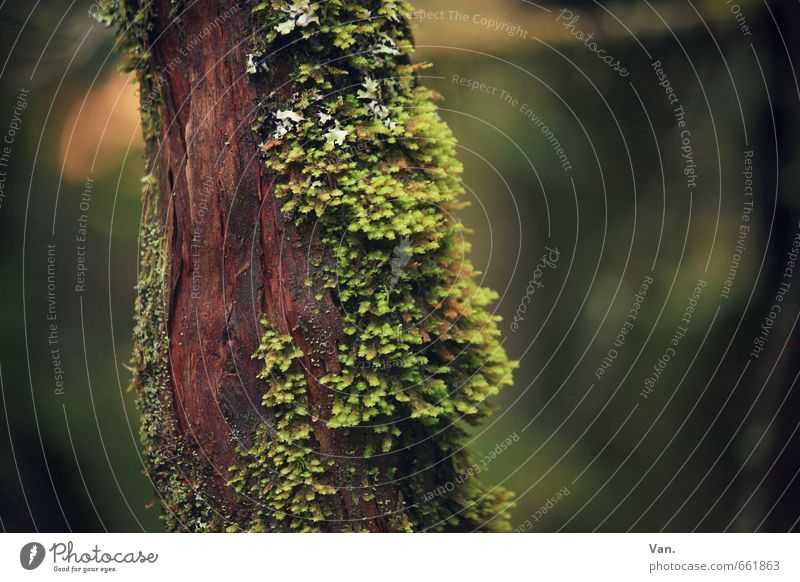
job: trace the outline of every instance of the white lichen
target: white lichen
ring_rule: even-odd
[[[380,40],[374,47],[374,52],[378,54],[384,54],[394,56],[398,55],[400,52],[396,45],[395,41],[385,33],[379,36]]]
[[[357,98],[364,100],[378,100],[380,88],[378,81],[367,76],[362,84],[363,89],[360,89],[357,93]]]
[[[380,98],[380,86],[378,81],[367,76],[362,84],[362,89],[358,89],[357,96],[361,101],[367,101],[366,108],[379,120],[383,123],[384,127],[392,131],[396,128],[396,123],[389,118],[390,113],[387,107],[378,102]]]
[[[334,127],[325,134],[326,144],[339,146],[343,144],[346,138],[350,132],[341,128],[337,120]]]
[[[290,109],[288,110],[278,110],[275,115],[277,122],[276,129],[273,135],[274,139],[281,139],[292,129],[299,123],[305,120],[302,114],[300,114]]]
[[[276,113],[276,117],[279,122],[285,122],[289,121],[293,123],[299,123],[305,119],[301,113],[298,113],[292,110],[278,110]]]
[[[315,8],[310,4],[310,0],[294,0],[290,5],[282,7],[281,10],[289,15],[289,19],[277,25],[275,29],[278,33],[285,35],[289,34],[297,27],[304,28],[313,23],[319,24],[319,18],[314,11]]]
[[[254,52],[246,55],[246,72],[249,74],[256,74],[260,72],[266,71],[268,68],[265,62],[261,59],[263,55],[259,52]]]

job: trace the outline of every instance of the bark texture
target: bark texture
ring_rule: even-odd
[[[458,224],[450,214],[460,190],[451,138],[410,66],[409,8],[403,2],[237,2],[217,0],[135,2],[108,1],[102,18],[119,29],[119,43],[140,82],[146,161],[134,362],[148,468],[168,529],[196,531],[383,531],[505,529],[510,496],[498,488],[485,490],[475,480],[462,426],[487,414],[486,398],[508,383],[512,366],[495,340],[497,319],[484,309],[492,295],[475,285]]]

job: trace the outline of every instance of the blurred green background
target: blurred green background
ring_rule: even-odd
[[[520,363],[515,385],[501,393],[496,414],[475,432],[474,447],[482,456],[515,432],[519,439],[487,465],[480,478],[518,493],[513,525],[533,531],[795,530],[800,513],[797,360],[798,280],[791,284],[759,358],[749,355],[784,278],[788,252],[798,230],[798,83],[790,64],[800,44],[791,31],[800,14],[797,3],[740,1],[494,2],[416,1],[417,59],[433,63],[423,81],[443,95],[442,114],[457,136],[470,205],[460,216],[472,230],[473,260],[499,294],[504,345]],[[0,4],[0,134],[17,125],[8,155],[0,216],[2,426],[0,430],[0,520],[5,531],[159,531],[158,510],[138,453],[138,417],[127,389],[143,162],[135,86],[115,69],[112,34],[90,18],[90,3],[53,0],[45,3]],[[675,115],[653,66],[659,60],[686,114],[697,184],[689,189]],[[698,280],[707,282],[686,333],[647,399],[641,393],[679,326]],[[510,327],[546,247],[559,249],[558,264],[545,268],[515,330]],[[654,280],[623,346],[613,345],[645,276]],[[753,151],[754,208],[743,223],[745,151]],[[85,291],[76,292],[81,214],[87,216]],[[581,30],[629,71],[621,77],[574,34]],[[728,298],[721,297],[743,224],[748,226]],[[617,350],[613,363],[598,380],[596,372],[612,348]],[[63,369],[63,394],[54,382],[54,354]],[[54,273],[48,282],[48,245],[55,245]],[[552,141],[557,139],[571,166],[566,172]],[[566,486],[569,495],[541,507]],[[47,342],[55,322],[58,343]]]

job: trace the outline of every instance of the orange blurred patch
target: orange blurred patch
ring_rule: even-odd
[[[114,73],[104,82],[91,90],[84,101],[83,97],[76,100],[63,126],[60,143],[60,154],[63,164],[65,177],[74,181],[86,180],[87,175],[101,173],[118,166],[132,140],[131,150],[137,151],[143,146],[139,128],[138,94],[131,75],[124,76]]]

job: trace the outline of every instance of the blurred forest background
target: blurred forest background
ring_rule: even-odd
[[[513,525],[534,531],[795,530],[800,512],[800,459],[797,322],[799,280],[792,283],[775,318],[769,318],[798,228],[798,81],[789,59],[798,56],[796,1],[660,0],[549,2],[417,0],[417,60],[433,62],[423,81],[443,95],[442,112],[458,139],[470,205],[460,216],[472,230],[473,260],[499,295],[504,345],[520,363],[515,385],[504,391],[489,422],[475,430],[474,447],[482,457],[511,434],[520,438],[487,465],[480,478],[518,493]],[[136,86],[117,70],[112,33],[89,17],[94,8],[86,1],[52,0],[45,3],[0,2],[0,132],[4,137],[17,119],[7,162],[0,216],[0,369],[3,413],[0,417],[0,516],[3,530],[160,531],[157,505],[138,453],[138,417],[128,385],[143,163]],[[697,186],[689,187],[681,130],[652,63],[659,61],[685,113]],[[685,334],[646,399],[641,394],[678,329],[698,280],[707,282]],[[654,279],[623,345],[614,344],[646,276]],[[86,214],[85,289],[77,290],[82,216]],[[588,47],[592,40],[628,70],[623,77]],[[510,328],[532,278],[539,282],[517,327]],[[752,152],[753,198],[745,198],[745,152]],[[559,250],[558,263],[535,271],[547,247]],[[750,355],[766,320],[769,333],[762,354]],[[48,245],[55,245],[54,275],[48,282]],[[571,167],[566,171],[550,137],[557,139]],[[54,354],[63,370],[63,391],[56,384]],[[597,372],[613,348],[615,357],[601,376]],[[47,342],[55,323],[59,343]],[[569,495],[547,502],[566,487]],[[581,42],[575,31],[595,35]],[[738,255],[733,282],[728,271]]]

